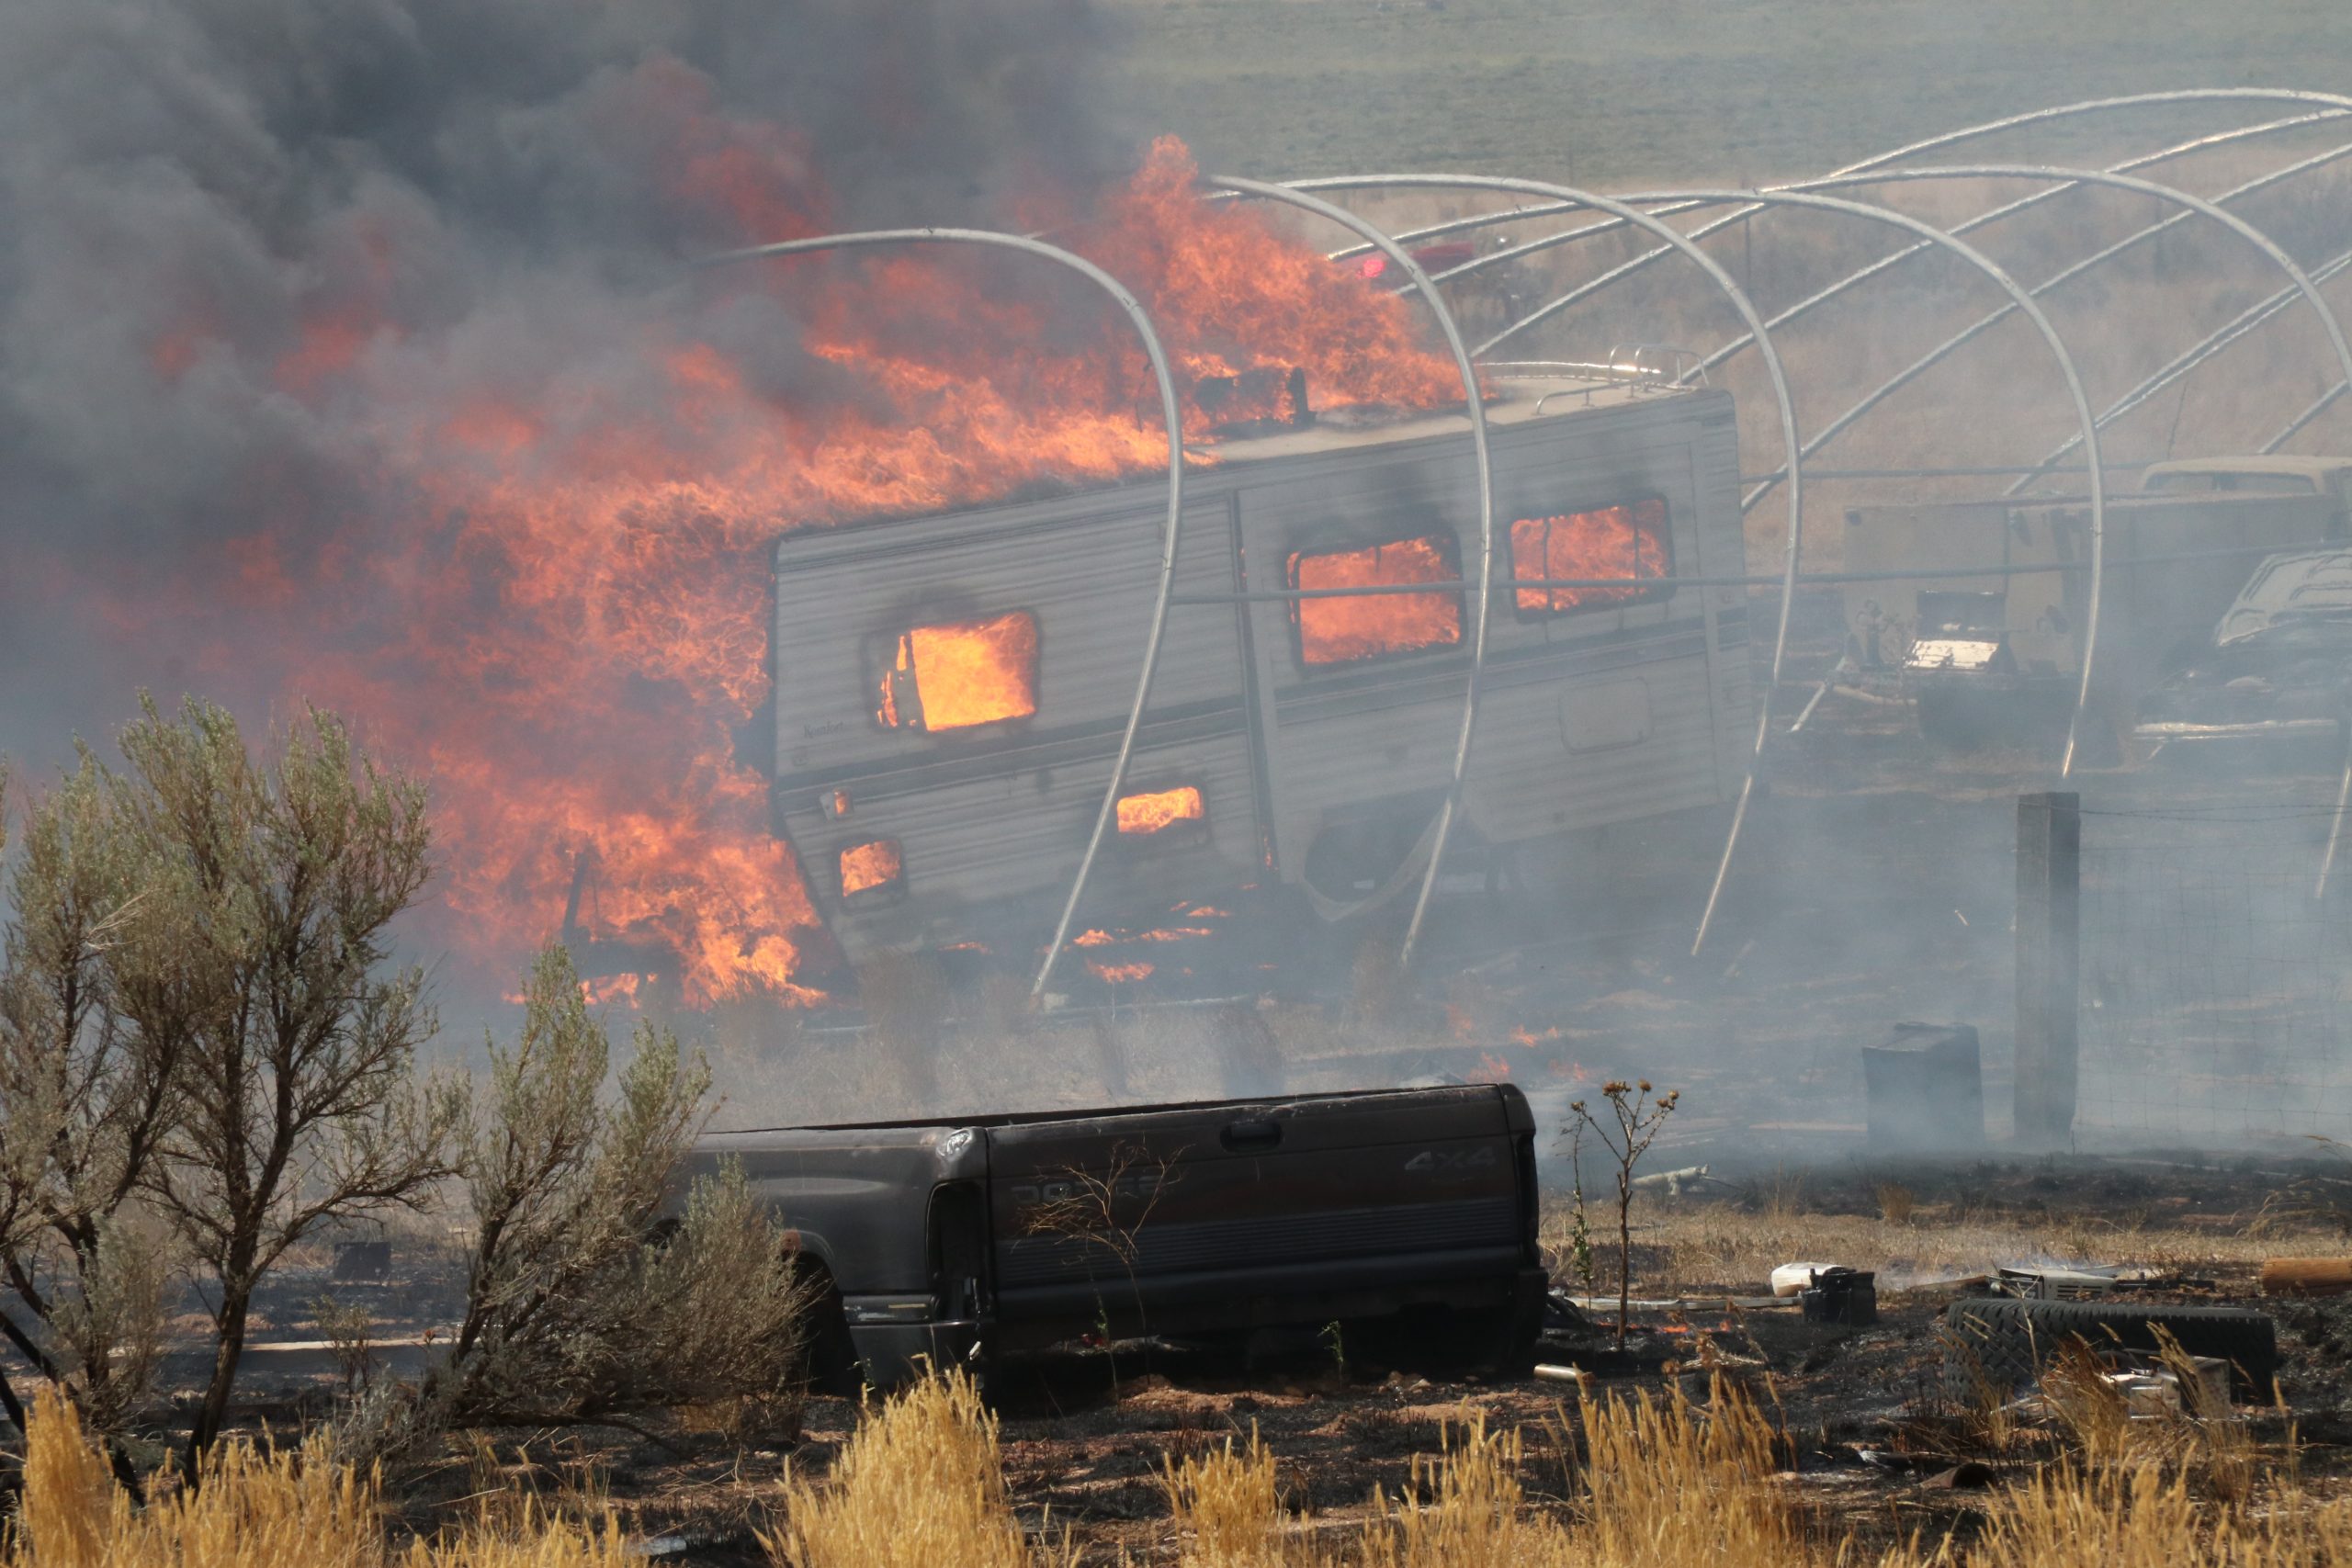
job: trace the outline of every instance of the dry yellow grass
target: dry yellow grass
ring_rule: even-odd
[[[2256,1507],[2211,1506],[2199,1499],[2187,1475],[2151,1463],[2096,1472],[2068,1463],[2034,1476],[1990,1506],[1982,1537],[1966,1551],[1928,1556],[1913,1550],[1889,1553],[1879,1568],[2113,1568],[2119,1564],[2162,1564],[2165,1568],[2318,1568],[2352,1560],[2352,1510],[2343,1502],[2322,1504],[2289,1489]]]
[[[1764,1416],[1734,1388],[1716,1387],[1703,1413],[1674,1394],[1588,1397],[1580,1408],[1584,1456],[1567,1514],[1532,1506],[1521,1489],[1521,1436],[1473,1424],[1419,1462],[1403,1497],[1376,1497],[1368,1516],[1329,1530],[1283,1508],[1274,1457],[1258,1439],[1167,1465],[1174,1558],[1184,1568],[1669,1568],[1702,1562],[1758,1568],[2087,1568],[2160,1562],[2170,1568],[2312,1568],[2352,1560],[2352,1501],[2320,1503],[2286,1480],[2258,1489],[2229,1437],[2186,1417],[2165,1434],[2131,1427],[2109,1405],[2078,1402],[2066,1422],[2085,1451],[1986,1499],[1982,1534],[1966,1547],[1910,1545],[1876,1554],[1809,1522]],[[45,1397],[35,1411],[19,1514],[0,1559],[0,1568],[617,1568],[633,1560],[610,1519],[584,1525],[528,1505],[482,1514],[469,1527],[395,1550],[385,1540],[378,1487],[318,1450],[222,1445],[198,1489],[168,1489],[141,1509],[116,1488],[63,1402]],[[967,1380],[928,1382],[870,1413],[826,1483],[786,1483],[784,1526],[766,1546],[787,1568],[1072,1568],[1071,1543],[1035,1544],[1014,1517],[1001,1471],[995,1423]]]
[[[969,1378],[954,1371],[944,1378],[926,1380],[869,1414],[823,1483],[786,1481],[786,1517],[778,1534],[762,1538],[774,1562],[795,1568],[933,1568],[951,1562],[961,1568],[1025,1568],[1034,1559],[1008,1500],[999,1453],[997,1425]]]
[[[1662,1292],[1703,1284],[1760,1292],[1772,1267],[1795,1260],[1832,1261],[1879,1271],[1881,1292],[1901,1290],[1912,1282],[1981,1271],[2000,1263],[2035,1258],[2139,1264],[2189,1269],[2258,1263],[2271,1257],[2308,1254],[2324,1232],[2267,1230],[2261,1234],[2168,1225],[2143,1214],[2055,1214],[2029,1221],[1915,1204],[1899,1223],[1873,1215],[1806,1213],[1798,1204],[1770,1204],[1757,1212],[1726,1203],[1647,1201],[1637,1205],[1635,1291]],[[1564,1204],[1546,1213],[1544,1239],[1557,1256],[1566,1256],[1570,1215]],[[1656,1262],[1645,1268],[1641,1255],[1652,1247]]]
[[[1682,1398],[1608,1397],[1585,1403],[1589,1503],[1582,1527],[1583,1561],[1623,1568],[1668,1568],[1697,1562],[1802,1562],[1805,1554],[1799,1514],[1773,1477],[1778,1471],[1770,1428],[1751,1401],[1719,1383],[1702,1418]]]
[[[1169,1464],[1166,1482],[1184,1568],[1466,1568],[1492,1563],[1528,1568],[1680,1568],[1696,1562],[1803,1562],[1804,1548],[1797,1515],[1776,1483],[1770,1430],[1758,1411],[1735,1391],[1718,1389],[1709,1416],[1700,1416],[1680,1398],[1604,1397],[1585,1402],[1582,1412],[1588,1450],[1581,1507],[1571,1521],[1529,1509],[1519,1479],[1524,1452],[1519,1432],[1488,1432],[1481,1418],[1453,1436],[1443,1452],[1416,1460],[1412,1483],[1401,1498],[1375,1497],[1371,1521],[1341,1546],[1324,1544],[1279,1506],[1273,1457],[1259,1440]]]
[[[2063,1463],[1988,1501],[1983,1536],[1967,1548],[1900,1548],[1874,1556],[1811,1529],[1779,1466],[1770,1422],[1736,1391],[1718,1387],[1703,1414],[1678,1397],[1602,1396],[1582,1404],[1586,1459],[1577,1505],[1568,1518],[1530,1508],[1520,1488],[1520,1436],[1473,1426],[1416,1466],[1415,1483],[1402,1499],[1377,1498],[1367,1523],[1345,1532],[1320,1532],[1282,1506],[1275,1459],[1259,1438],[1169,1462],[1164,1475],[1181,1568],[1676,1568],[1705,1562],[1750,1568],[2075,1568],[2156,1562],[2176,1568],[2304,1568],[2352,1560],[2352,1504],[2319,1504],[2289,1485],[2242,1502],[2216,1502],[2176,1445],[2162,1461],[2120,1443],[2105,1450],[2110,1463]],[[1032,1562],[994,1472],[994,1427],[967,1385],[932,1384],[876,1412],[852,1445],[856,1465],[831,1489],[795,1491],[798,1568],[854,1568],[943,1562],[1008,1565]],[[811,1534],[810,1509],[824,1522]]]
[[[378,1483],[328,1459],[322,1446],[259,1447],[233,1439],[218,1446],[205,1462],[200,1488],[167,1487],[142,1507],[113,1483],[104,1458],[85,1439],[71,1405],[51,1393],[40,1398],[30,1416],[23,1497],[1,1562],[8,1568],[622,1568],[633,1560],[611,1521],[586,1527],[526,1507],[510,1524],[487,1516],[438,1540],[395,1549],[386,1540]]]

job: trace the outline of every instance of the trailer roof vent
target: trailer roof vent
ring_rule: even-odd
[[[890,667],[883,672],[876,717],[885,728],[938,732],[1028,717],[1037,711],[1038,632],[1035,616],[1023,610],[987,618],[912,627],[899,637]]]

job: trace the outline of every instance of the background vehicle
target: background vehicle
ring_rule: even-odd
[[[883,1387],[913,1374],[920,1361],[970,1363],[1089,1334],[1184,1336],[1338,1322],[1419,1359],[1506,1364],[1525,1355],[1538,1329],[1546,1280],[1538,1254],[1534,1121],[1519,1089],[1500,1084],[835,1127],[757,1130],[708,1135],[689,1161],[688,1177],[736,1158],[763,1201],[797,1235],[801,1255],[825,1291],[818,1343]]]
[[[1845,592],[1849,660],[1864,672],[1900,673],[1918,697],[1921,727],[1938,738],[1962,742],[2030,727],[2038,717],[2065,718],[2079,682],[2089,584],[2090,509],[2086,500],[1950,502],[1860,507],[1847,512],[1844,566],[1855,571],[1922,572],[1921,578],[1849,583]],[[2109,498],[2099,640],[2094,660],[2094,702],[2120,719],[2160,676],[2186,636],[2199,635],[2221,615],[2261,553],[2346,537],[2348,459],[2225,457],[2159,464],[2146,471],[2141,493]],[[1980,565],[1984,575],[1955,575]]]
[[[2134,739],[2149,745],[2250,740],[2269,744],[2318,742],[2340,751],[2352,709],[2352,550],[2330,549],[2282,554],[2262,561],[2199,656],[2141,700]]]

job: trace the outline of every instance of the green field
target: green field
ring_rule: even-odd
[[[2340,0],[1108,0],[1120,34],[1113,85],[1116,113],[1136,132],[1175,131],[1193,144],[1206,167],[1278,177],[1405,168],[1533,174],[1602,187],[1663,177],[1756,180],[1815,171],[1926,134],[2049,104],[2167,87],[2257,85],[2352,91],[2352,7]]]

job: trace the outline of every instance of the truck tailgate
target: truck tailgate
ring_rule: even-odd
[[[1466,1087],[1141,1111],[1005,1126],[990,1132],[989,1199],[998,1309],[1001,1317],[1050,1316],[1226,1296],[1339,1291],[1406,1280],[1438,1280],[1503,1273],[1533,1262],[1532,1160],[1523,1147],[1532,1126],[1523,1098],[1505,1087]]]

